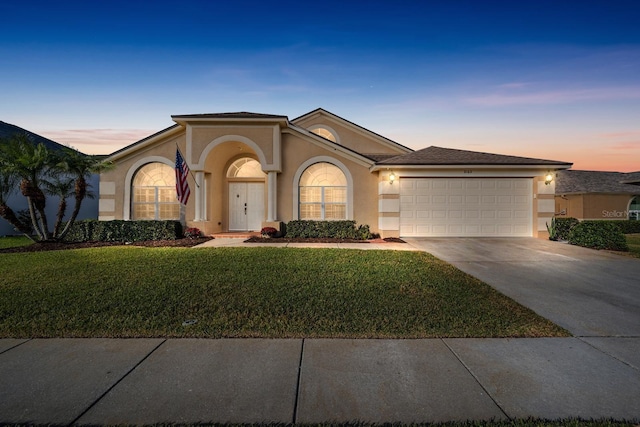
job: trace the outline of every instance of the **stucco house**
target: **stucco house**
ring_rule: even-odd
[[[558,217],[573,217],[581,220],[616,219],[620,220],[635,219],[640,220],[640,172],[627,173],[578,170],[563,170],[557,172],[556,185],[556,212]]]
[[[178,219],[207,233],[252,230],[298,219],[336,220],[349,219],[368,226],[383,237],[434,236],[546,236],[546,224],[555,212],[555,172],[569,168],[572,163],[434,147],[416,151],[322,109],[317,109],[292,120],[286,116],[241,112],[237,113],[173,115],[174,125],[111,154],[109,158],[117,166],[100,177],[99,219]],[[178,148],[191,170],[188,180],[191,194],[185,207],[176,200],[174,165]]]

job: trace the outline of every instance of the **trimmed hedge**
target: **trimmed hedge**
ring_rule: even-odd
[[[573,227],[579,223],[578,219],[572,217],[564,218],[559,218],[555,217],[555,225],[556,239],[565,241],[568,240],[570,231]]]
[[[286,233],[285,237],[298,238],[336,238],[345,239],[366,240],[371,238],[371,233],[368,225],[360,225],[356,228],[356,222],[352,220],[332,221],[295,220],[293,220],[286,224]]]
[[[101,241],[118,242],[129,242],[149,240],[174,240],[183,237],[183,232],[181,222],[172,220],[170,221],[132,221],[116,220],[110,221],[84,220],[74,222],[65,239],[72,242]]]
[[[601,222],[609,222],[614,224],[625,234],[631,234],[640,233],[640,220],[607,220]]]
[[[615,223],[619,221],[586,220],[579,223],[571,229],[568,240],[570,244],[597,249],[603,249],[621,251],[628,251],[628,248],[625,237],[620,228]]]

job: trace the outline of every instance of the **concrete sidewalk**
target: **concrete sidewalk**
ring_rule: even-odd
[[[219,422],[252,423],[266,422],[311,423],[326,421],[431,422],[472,419],[479,420],[533,417],[552,419],[568,417],[640,420],[640,338],[599,338],[479,339],[367,340],[303,339],[277,340],[259,339],[70,339],[0,340],[0,423],[107,424],[197,423]]]
[[[365,241],[361,243],[297,243],[279,242],[275,239],[276,243],[245,243],[246,238],[216,238],[194,247],[197,248],[228,247],[267,247],[280,248],[284,247],[295,248],[333,248],[350,249],[373,250],[394,250],[417,251],[421,251],[422,249],[406,243],[386,242],[381,240],[373,241]]]

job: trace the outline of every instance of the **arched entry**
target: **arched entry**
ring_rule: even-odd
[[[265,216],[265,182],[266,174],[262,171],[260,163],[253,158],[243,157],[233,162],[230,166],[227,171],[229,202],[229,231],[259,231],[264,220]]]

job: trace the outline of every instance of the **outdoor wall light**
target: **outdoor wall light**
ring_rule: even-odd
[[[545,185],[550,185],[553,180],[553,174],[549,172],[549,173],[546,174],[545,179]]]
[[[394,184],[392,183],[396,180],[396,176],[395,173],[391,172],[389,175],[389,183],[392,184]]]

